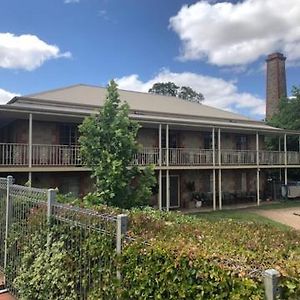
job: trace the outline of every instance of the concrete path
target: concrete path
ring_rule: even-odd
[[[0,292],[0,300],[15,300],[15,298],[11,296],[8,292],[2,293],[1,294],[1,289]],[[4,282],[4,278],[2,273],[0,273],[0,286],[2,286]]]
[[[15,300],[14,296],[13,298],[9,293],[3,293],[5,294],[0,294],[0,300]]]
[[[299,230],[300,230],[300,207],[296,207],[292,208],[277,209],[263,210],[255,210],[255,214],[256,213],[263,216],[273,220],[284,224],[294,228],[294,229]]]

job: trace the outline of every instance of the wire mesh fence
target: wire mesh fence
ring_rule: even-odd
[[[18,298],[21,290],[25,288],[24,284],[29,284],[31,279],[28,271],[36,261],[40,260],[40,264],[44,264],[45,272],[53,272],[52,268],[59,268],[65,272],[62,277],[65,282],[57,283],[53,291],[57,293],[57,297],[52,295],[51,299],[62,299],[60,288],[63,285],[64,293],[68,293],[68,299],[88,299],[89,295],[93,294],[100,299],[104,299],[109,294],[108,299],[116,299],[111,293],[117,292],[107,288],[114,282],[119,281],[117,262],[118,249],[121,244],[122,230],[118,230],[120,221],[117,216],[101,213],[91,210],[55,203],[55,190],[36,189],[13,184],[5,178],[0,178],[0,220],[1,224],[0,231],[0,266],[5,275],[6,287]],[[62,264],[54,267],[53,264]]]
[[[117,217],[104,214],[99,214],[95,211],[68,206],[55,203],[52,205],[51,218],[51,222],[52,234],[50,238],[50,243],[52,244],[59,241],[63,244],[63,248],[71,259],[73,263],[69,270],[74,275],[73,279],[76,298],[86,300],[91,293],[97,293],[99,299],[103,299],[107,293],[112,294],[107,289],[113,282],[117,280],[117,264],[116,239]]]
[[[18,295],[18,291],[14,283],[15,279],[19,274],[21,264],[25,253],[24,250],[25,245],[31,244],[31,237],[41,230],[47,230],[46,216],[47,206],[47,190],[26,187],[13,184],[8,181],[7,183],[8,187],[7,191],[9,196],[6,206],[6,229],[7,233],[5,246],[4,263],[6,286],[11,290],[13,294]]]
[[[4,253],[5,247],[4,249],[5,241],[5,233],[6,227],[5,225],[6,221],[6,217],[5,213],[6,209],[6,203],[7,183],[7,179],[5,178],[0,178],[0,246],[1,244],[0,251],[0,272],[4,272]]]

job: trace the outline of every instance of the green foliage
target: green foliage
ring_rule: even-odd
[[[86,118],[83,123],[79,128],[81,135],[79,140],[81,147],[81,152],[84,163],[92,169],[93,176],[96,180],[96,195],[93,204],[98,204],[102,203],[123,208],[127,208],[146,205],[151,195],[151,190],[155,183],[154,171],[152,166],[141,169],[137,166],[127,167],[132,164],[133,157],[138,153],[138,144],[136,141],[137,134],[139,127],[138,123],[129,118],[129,107],[127,103],[122,104],[117,90],[117,86],[115,82],[111,81],[107,89],[108,93],[104,106],[100,109],[99,113]]]
[[[168,82],[166,83],[156,83],[150,88],[148,92],[154,94],[158,94],[168,96],[177,97],[179,87],[174,83],[172,82]]]
[[[126,261],[132,264],[131,272],[128,272],[128,281],[137,282],[134,293],[142,293],[143,285],[153,292],[159,290],[165,297],[163,281],[172,273],[172,278],[180,278],[178,285],[178,291],[174,290],[174,294],[168,299],[211,299],[263,299],[263,288],[261,280],[261,275],[264,270],[271,268],[277,269],[282,275],[281,283],[284,299],[300,299],[300,249],[299,245],[300,235],[295,231],[283,231],[273,226],[250,221],[235,221],[230,219],[214,221],[209,221],[190,216],[186,216],[175,213],[165,213],[149,209],[145,211],[137,210],[132,211],[130,217],[130,231],[132,235],[150,241],[150,245],[142,247],[137,244],[133,251],[130,245],[126,254]],[[188,287],[195,292],[191,295],[189,294],[182,298],[176,294]],[[139,282],[139,278],[143,278],[147,276],[151,278],[147,281]],[[136,255],[140,259],[135,263]],[[180,267],[176,269],[178,263]],[[128,292],[134,292],[127,289]]]
[[[198,93],[191,88],[190,87],[182,86],[179,90],[178,94],[178,98],[179,98],[193,102],[200,103],[204,100],[204,96],[200,93]]]
[[[180,87],[176,85],[176,84],[172,82],[168,82],[164,83],[162,82],[158,82],[160,83],[155,83],[149,90],[148,92],[154,94],[158,94],[168,96],[177,97],[191,102],[200,103],[204,100],[204,96],[202,94],[195,91],[190,87],[184,86]]]
[[[292,89],[292,97],[290,98],[281,99],[279,110],[278,114],[275,114],[270,120],[266,120],[268,125],[280,128],[291,130],[300,130],[300,87],[295,87],[295,85]],[[289,151],[299,151],[299,141],[297,135],[289,135],[287,142],[287,147]],[[266,141],[267,145],[270,150],[278,151],[279,147],[279,141],[278,137],[268,137]],[[299,180],[300,176],[299,170],[295,169],[290,169],[289,176],[295,180]],[[283,139],[281,139],[281,151],[283,151]]]
[[[300,87],[292,87],[292,97],[289,99],[283,99],[281,100],[278,114],[275,115],[269,120],[266,122],[271,126],[291,130],[300,130]],[[298,143],[298,136],[289,136],[287,143],[288,149],[291,150],[298,151],[299,144]],[[268,138],[267,143],[270,149],[278,151],[279,145],[278,137],[273,138]],[[281,147],[283,147],[283,141],[281,141]]]
[[[65,204],[69,204],[73,205],[80,206],[82,202],[83,201],[76,197],[70,192],[70,193],[65,194],[57,193],[56,196],[56,201],[59,203]]]
[[[116,299],[115,297],[119,292],[119,282],[116,278],[116,266],[117,262],[115,248],[115,244],[110,236],[96,232],[89,231],[88,234],[79,227],[71,226],[62,225],[58,226],[54,226],[48,231],[37,231],[32,235],[31,240],[20,245],[23,254],[14,284],[19,294],[19,299],[26,300],[30,300],[34,299],[38,300],[50,299],[48,300],[64,299],[71,300],[82,299],[87,295],[91,295],[89,299]],[[94,294],[98,298],[93,298]]]
[[[293,87],[292,91],[292,95],[291,99],[282,99],[280,103],[279,112],[279,113],[273,116],[271,120],[268,121],[268,124],[275,127],[287,129],[292,130],[299,130],[300,128],[300,88],[298,87]]]
[[[17,248],[26,254],[21,261],[21,268],[15,281],[21,295],[20,299],[80,299],[77,292],[82,288],[86,289],[89,300],[108,299],[225,299],[233,300],[245,299],[264,300],[264,289],[261,275],[263,270],[275,267],[282,275],[281,286],[284,299],[291,300],[300,299],[300,235],[295,231],[283,231],[270,225],[251,222],[228,220],[208,221],[203,219],[171,212],[167,213],[148,208],[143,210],[135,209],[129,211],[129,235],[135,241],[125,242],[121,257],[117,257],[112,237],[97,232],[84,235],[79,227],[71,226],[53,226],[50,231],[50,241],[47,245],[47,230],[35,231],[28,240],[23,239]],[[98,205],[97,210],[102,213],[121,213],[119,209]],[[30,224],[38,223],[40,211],[34,211],[29,219]],[[115,276],[117,267],[121,271],[122,277],[121,285]],[[90,270],[91,277],[86,275],[87,265]],[[110,263],[102,263],[108,258]]]
[[[73,262],[69,254],[63,246],[63,238],[50,244],[49,246],[45,245],[46,236],[36,235],[33,236],[31,244],[24,247],[24,255],[22,259],[19,275],[14,282],[21,296],[21,299],[28,300],[34,299],[39,300],[50,299],[48,300],[61,299],[77,300],[77,298],[74,274],[72,267]]]
[[[244,278],[240,278],[232,271],[228,271],[223,269],[213,262],[200,257],[198,258],[193,256],[192,251],[185,248],[176,248],[169,243],[169,249],[166,244],[157,242],[153,245],[144,247],[138,242],[126,248],[122,258],[123,260],[123,267],[122,271],[123,277],[122,285],[124,286],[124,299],[229,299],[263,299],[263,291],[262,284],[251,279]]]

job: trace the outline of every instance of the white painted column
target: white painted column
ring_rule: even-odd
[[[166,210],[169,211],[170,209],[170,184],[169,167],[169,126],[167,123],[166,128],[166,163],[167,167],[166,174]]]
[[[279,154],[280,156],[281,148],[281,136],[279,136],[279,147],[278,148]],[[282,181],[282,179],[281,168],[279,168],[279,175],[280,185]]]
[[[159,190],[158,194],[159,192],[158,199],[159,197],[158,202],[159,210],[162,210],[162,171],[160,168],[159,173]]]
[[[257,190],[257,204],[259,207],[260,203],[260,169],[257,169],[257,174],[256,178],[257,177],[256,179],[257,187],[256,186]]]
[[[222,178],[221,161],[221,130],[222,129],[218,128],[218,163],[219,167],[218,178],[219,198],[219,208],[221,211],[222,207]]]
[[[32,168],[32,114],[29,114],[29,128],[28,145],[28,164],[29,168]],[[32,182],[32,172],[30,171],[28,175],[28,179],[29,185],[31,188]]]
[[[158,200],[158,204],[159,210],[162,210],[162,168],[161,170],[162,162],[162,126],[163,125],[159,124],[159,167],[160,165],[159,174],[159,189]]]
[[[284,177],[284,181],[285,183],[283,184],[287,185],[288,178],[287,165],[288,161],[287,163],[287,136],[285,132],[284,137],[284,152],[285,164]]]
[[[256,162],[258,168],[259,165],[259,135],[257,131],[256,133]]]
[[[212,143],[213,161],[213,170],[212,174],[213,178],[213,210],[216,210],[216,178],[215,161],[215,129],[213,126],[212,131]]]
[[[278,150],[280,153],[281,149],[281,136],[279,136],[279,143]]]
[[[257,200],[257,204],[259,207],[260,203],[260,178],[259,159],[259,135],[257,131],[256,133],[256,164],[257,162],[256,182]]]

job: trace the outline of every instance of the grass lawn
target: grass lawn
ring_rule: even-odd
[[[279,209],[295,207],[300,207],[300,200],[296,199],[298,200],[283,200],[273,203],[264,203],[260,206],[256,208],[258,209],[266,210],[271,209]]]
[[[283,230],[290,230],[290,227],[281,223],[277,222],[255,213],[255,210],[260,210],[281,209],[295,207],[300,207],[300,200],[286,200],[288,201],[283,201],[270,204],[271,203],[263,204],[259,207],[255,208],[251,208],[237,209],[208,212],[201,212],[193,214],[198,217],[211,221],[218,221],[224,219],[230,219],[239,221],[244,222],[256,222],[262,224],[266,224],[271,225]]]

